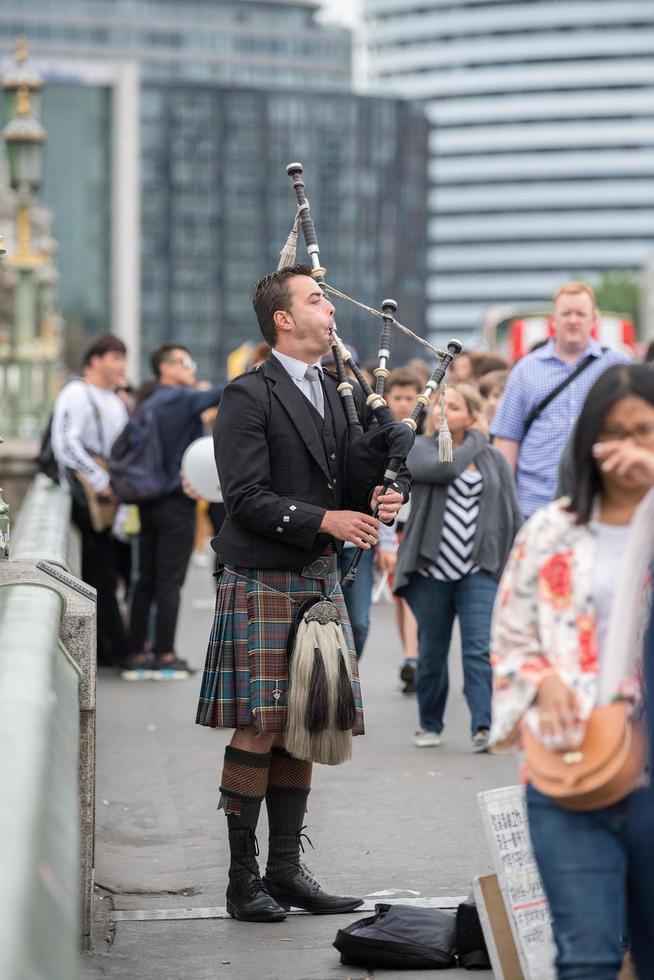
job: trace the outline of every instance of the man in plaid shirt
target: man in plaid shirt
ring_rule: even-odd
[[[522,358],[513,368],[491,426],[494,444],[505,457],[515,474],[520,505],[526,517],[555,498],[558,463],[585,399],[595,380],[612,364],[630,361],[628,357],[619,351],[604,349],[591,335],[598,322],[595,296],[591,287],[583,282],[568,282],[559,288],[554,297],[552,319],[557,333],[544,346]],[[528,428],[526,423],[533,410],[578,367],[579,363],[589,355],[593,361],[553,399]]]

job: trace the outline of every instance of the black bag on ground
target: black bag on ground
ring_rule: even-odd
[[[456,913],[456,951],[460,966],[468,970],[491,970],[491,965],[477,908],[473,897],[469,896],[464,903],[459,904]]]
[[[356,965],[369,968],[412,969],[446,969],[456,965],[455,949],[456,941],[456,917],[453,911],[402,905],[377,904],[375,916],[359,920],[345,929],[339,930],[333,944],[341,955],[341,963],[345,965]]]

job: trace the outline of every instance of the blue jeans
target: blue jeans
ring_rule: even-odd
[[[352,628],[357,659],[361,658],[369,629],[371,600],[373,581],[374,547],[363,551],[353,584],[342,589]],[[342,579],[349,569],[355,554],[355,548],[344,548],[341,552],[338,559],[340,578]]]
[[[444,582],[414,572],[402,592],[413,612],[418,624],[419,652],[416,683],[421,729],[441,733],[449,685],[448,668],[448,656],[454,619],[458,615],[461,633],[464,682],[464,693],[471,716],[471,729],[473,734],[480,728],[490,728],[492,671],[489,656],[490,623],[497,586],[493,576],[482,570],[453,582]]]
[[[615,980],[623,958],[622,938],[627,930],[639,980],[654,980],[654,792],[639,789],[619,803],[597,811],[581,813],[566,811],[529,785],[526,796],[532,846],[550,905],[557,948],[558,980]]]

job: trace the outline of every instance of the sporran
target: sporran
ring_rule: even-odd
[[[328,765],[337,765],[352,757],[352,731],[356,719],[349,651],[342,628],[339,610],[327,596],[315,596],[305,601],[298,610],[288,641],[289,685],[285,746],[288,752],[297,758]]]

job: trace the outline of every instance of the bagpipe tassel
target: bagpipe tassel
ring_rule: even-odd
[[[289,666],[289,687],[285,741],[286,750],[297,758],[328,765],[337,765],[352,757],[352,734],[356,713],[351,678],[350,656],[336,608],[330,600],[323,600],[313,605],[299,621],[294,637]]]
[[[452,439],[447,420],[445,409],[445,401],[446,383],[442,382],[440,388],[440,422],[438,438],[438,457],[440,463],[452,462],[453,458],[453,450]]]
[[[299,210],[295,217],[294,223],[283,248],[280,253],[279,263],[278,261],[277,271],[290,267],[296,264]]]

